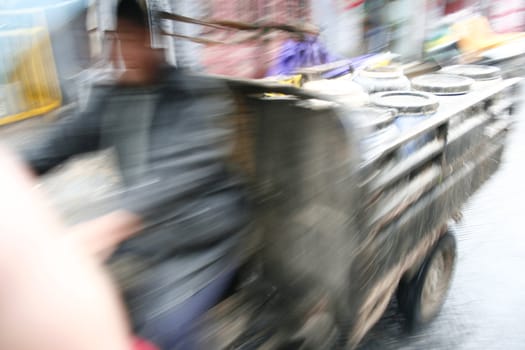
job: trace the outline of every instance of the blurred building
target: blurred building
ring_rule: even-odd
[[[54,64],[58,73],[63,99],[67,102],[74,98],[75,78],[79,72],[88,67],[90,63],[88,40],[85,23],[86,23],[85,11],[87,0],[21,0],[17,1],[6,1],[0,2],[0,10],[1,22],[4,26],[3,30],[29,29],[38,27],[43,28],[49,33],[53,52],[53,62],[49,64]]]
[[[210,28],[204,28],[204,37],[218,43],[205,46],[203,54],[203,65],[212,73],[258,78],[264,77],[270,66],[275,60],[283,43],[290,38],[290,34],[282,31],[273,31],[267,32],[259,30],[226,30]],[[310,23],[310,12],[309,1],[301,0],[255,0],[251,1],[241,0],[208,0],[206,8],[205,18],[225,20],[241,26],[248,24],[287,24],[300,26]]]
[[[314,24],[319,27],[321,39],[326,43],[328,49],[335,54],[345,57],[357,56],[364,51],[363,41],[363,37],[365,14],[365,1],[361,0],[355,0],[351,1],[345,0],[317,0],[311,2],[313,20]]]
[[[525,28],[525,0],[491,0],[488,4],[486,11],[490,20],[494,30],[501,33],[516,32],[523,31]]]
[[[480,13],[488,17],[495,32],[523,31],[525,20],[525,0],[292,0],[147,0],[149,7],[159,10],[213,23],[218,21],[229,25],[220,29],[211,25],[201,25],[182,21],[166,20],[155,22],[156,34],[153,39],[155,45],[165,47],[168,61],[179,66],[212,73],[254,78],[264,77],[279,56],[285,42],[291,39],[300,41],[308,35],[306,31],[293,33],[280,30],[261,30],[256,27],[262,24],[275,24],[293,26],[298,29],[313,28],[318,29],[319,39],[334,57],[352,57],[367,53],[391,51],[401,55],[406,60],[421,59],[429,30],[445,16],[457,13]],[[0,32],[38,26],[49,33],[53,59],[46,58],[47,67],[56,69],[62,99],[65,104],[74,101],[79,94],[78,83],[92,79],[109,67],[108,60],[112,47],[112,33],[115,28],[114,11],[118,0],[0,0]],[[7,42],[3,42],[3,55],[0,71],[4,76],[1,88],[16,97],[20,84],[14,84],[6,77],[16,56]],[[21,108],[4,107],[4,114],[18,112]]]

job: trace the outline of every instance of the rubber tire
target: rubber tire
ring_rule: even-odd
[[[452,279],[453,271],[456,259],[456,239],[451,233],[447,233],[438,241],[419,269],[416,275],[410,280],[401,280],[397,292],[397,298],[400,311],[402,312],[406,319],[407,330],[412,331],[431,322],[439,313],[448,293],[445,291],[441,297],[434,313],[429,317],[425,317],[422,313],[422,298],[425,282],[431,266],[435,258],[442,254],[449,258],[450,262],[447,266],[450,273],[446,288],[450,288],[450,283]]]

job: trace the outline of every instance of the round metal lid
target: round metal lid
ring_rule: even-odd
[[[403,71],[401,67],[395,66],[381,66],[379,67],[368,67],[358,72],[358,76],[359,75],[371,78],[384,79],[394,79],[398,78],[403,77]]]
[[[433,95],[425,92],[405,91],[391,91],[373,94],[372,98],[373,103],[377,106],[385,108],[395,108],[399,113],[412,114],[430,114],[436,112],[439,105],[437,98]]]
[[[494,66],[482,65],[451,65],[453,66],[448,66],[441,69],[440,73],[443,73],[459,75],[474,79],[475,80],[489,80],[501,78],[501,72],[500,68]]]
[[[412,80],[412,87],[416,90],[432,93],[438,95],[451,95],[464,94],[469,92],[474,80],[465,76],[449,74],[428,74],[417,77]]]

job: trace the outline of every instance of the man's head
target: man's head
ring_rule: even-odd
[[[157,78],[158,68],[163,64],[163,57],[162,52],[151,47],[151,37],[148,12],[145,3],[139,0],[121,0],[117,7],[117,34],[120,47],[121,56],[126,69],[122,79],[123,83],[136,84],[146,84],[151,82]]]

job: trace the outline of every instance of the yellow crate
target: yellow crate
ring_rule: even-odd
[[[0,117],[0,126],[48,113],[61,105],[62,99],[51,43],[47,29],[43,27],[32,27],[34,28],[0,31],[0,40],[2,44],[2,55],[0,55],[0,66],[8,67],[3,80],[4,86],[16,86],[20,96],[14,99],[15,108],[16,112]]]

